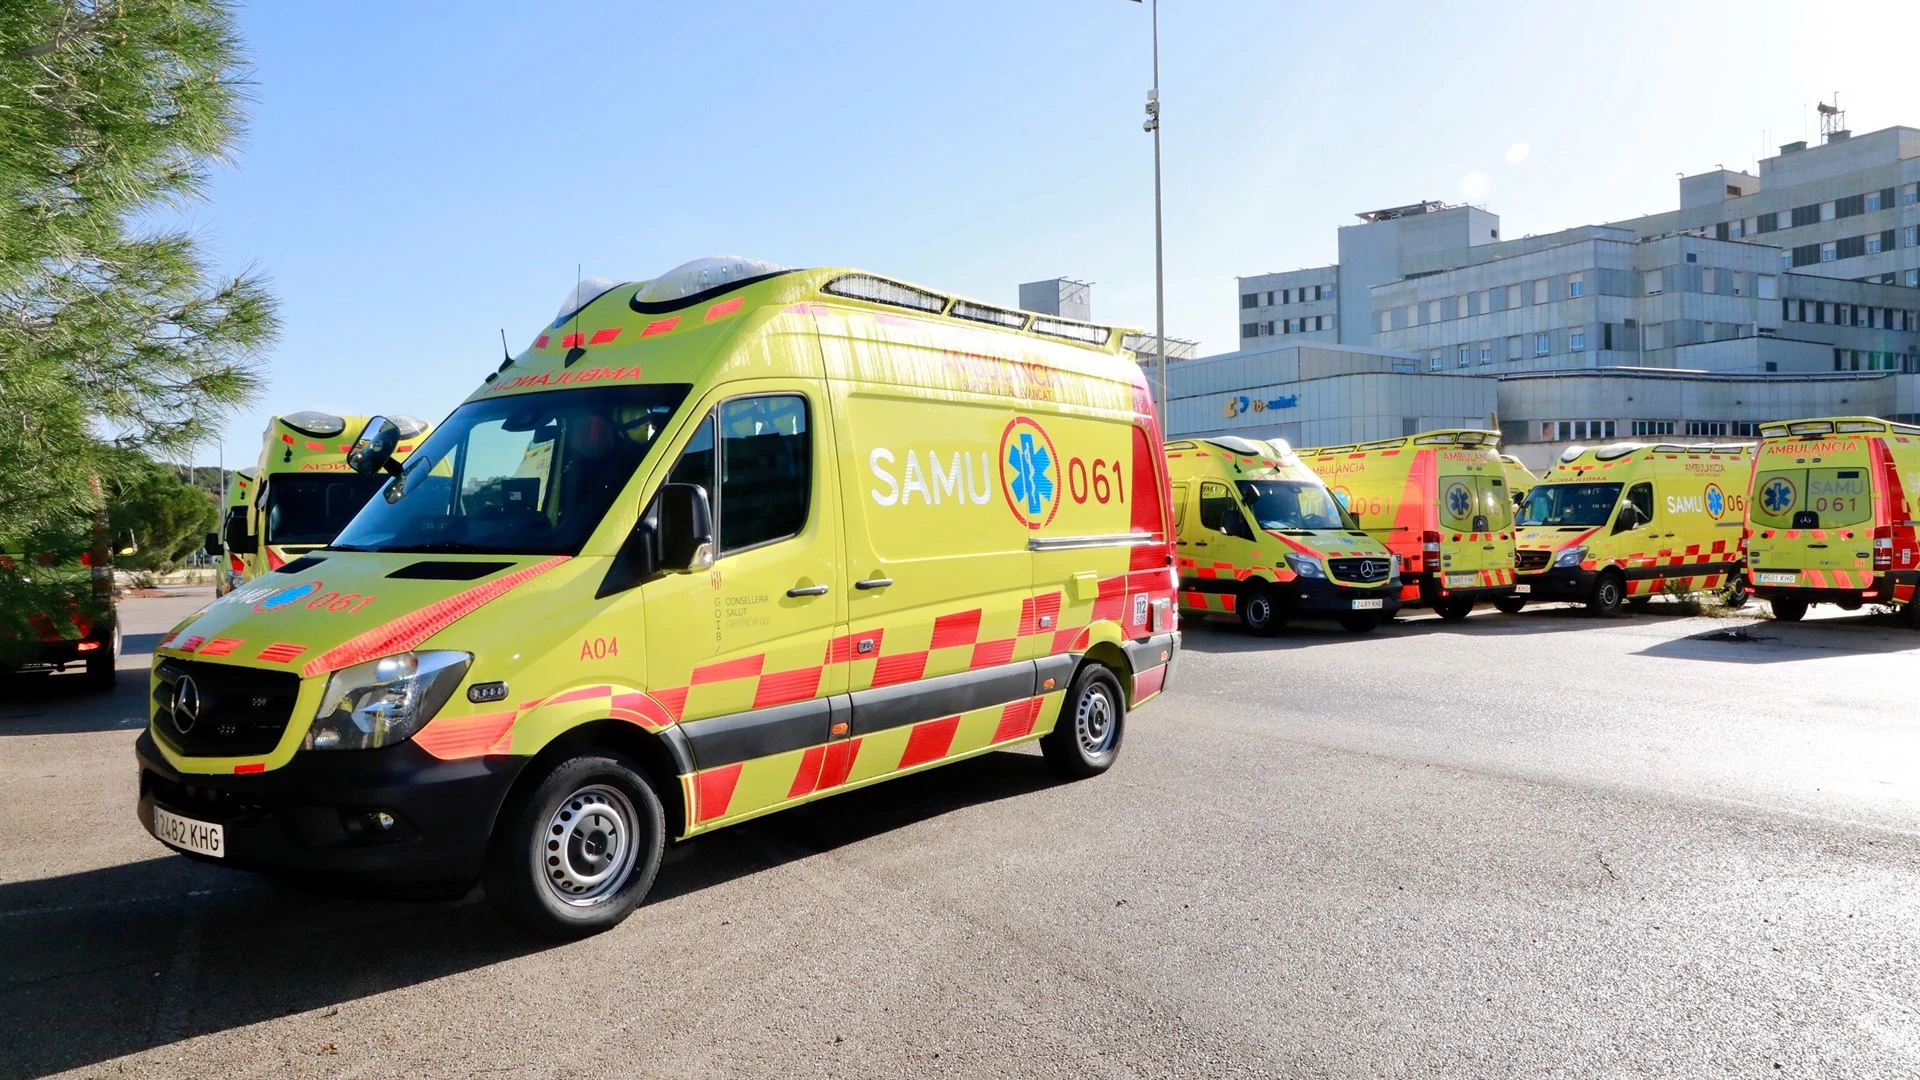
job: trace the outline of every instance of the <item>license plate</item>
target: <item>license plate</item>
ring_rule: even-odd
[[[1515,585],[1515,594],[1529,594],[1531,590],[1530,584],[1523,583]]]
[[[1449,588],[1459,588],[1475,586],[1478,582],[1478,574],[1446,574],[1446,583]]]
[[[1351,607],[1355,610],[1375,610],[1382,609],[1384,605],[1383,599],[1375,598],[1371,599],[1354,599]]]
[[[1757,572],[1752,576],[1756,584],[1777,585],[1794,585],[1798,583],[1798,572]]]
[[[214,857],[224,858],[224,829],[221,824],[202,822],[178,816],[156,806],[153,810],[153,823],[155,836],[166,844],[180,849]]]

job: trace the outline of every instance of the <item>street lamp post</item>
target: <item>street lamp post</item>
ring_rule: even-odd
[[[1160,110],[1158,68],[1157,0],[1151,0],[1152,50],[1153,83],[1145,108],[1147,118],[1142,128],[1153,136],[1154,156],[1154,212],[1156,300],[1156,345],[1158,376],[1158,391],[1156,405],[1163,436],[1166,432],[1166,367],[1167,363],[1164,309],[1164,268],[1161,182]]]

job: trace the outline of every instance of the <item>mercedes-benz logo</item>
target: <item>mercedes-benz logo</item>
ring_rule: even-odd
[[[1370,579],[1381,574],[1381,567],[1374,561],[1370,560],[1362,561],[1361,568],[1361,576],[1366,579]]]
[[[183,735],[188,734],[198,721],[203,706],[200,691],[191,676],[182,676],[175,684],[170,709],[171,721],[177,732]]]

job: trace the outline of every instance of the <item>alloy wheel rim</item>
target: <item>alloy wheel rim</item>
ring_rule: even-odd
[[[1076,710],[1075,731],[1082,750],[1088,757],[1098,757],[1109,750],[1117,729],[1113,704],[1104,688],[1096,685],[1083,695]]]
[[[602,902],[627,882],[637,853],[637,817],[630,799],[618,789],[602,783],[581,787],[558,804],[543,835],[538,856],[542,879],[553,896],[570,906],[583,907]]]

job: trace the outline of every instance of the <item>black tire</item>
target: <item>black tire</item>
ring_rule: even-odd
[[[1789,622],[1799,622],[1804,618],[1809,606],[1806,601],[1798,598],[1782,598],[1770,601],[1773,617],[1776,621]]]
[[[109,692],[115,688],[117,677],[117,659],[121,645],[120,630],[116,623],[112,629],[108,646],[89,654],[85,663],[85,676],[87,689],[97,692]]]
[[[1339,619],[1340,625],[1350,633],[1363,634],[1371,632],[1379,626],[1382,621],[1382,616],[1374,612],[1359,612],[1341,615]]]
[[[1494,605],[1498,611],[1509,614],[1517,614],[1526,606],[1527,597],[1518,593],[1495,598]]]
[[[1039,740],[1045,758],[1061,774],[1074,779],[1091,777],[1106,771],[1117,757],[1123,736],[1126,704],[1120,682],[1111,670],[1099,663],[1087,663],[1076,675],[1064,699],[1053,730]]]
[[[1595,582],[1592,594],[1587,603],[1587,610],[1592,614],[1600,616],[1611,616],[1618,613],[1625,600],[1625,577],[1615,570],[1607,570],[1599,574]]]
[[[1730,610],[1739,610],[1745,607],[1751,597],[1745,590],[1745,580],[1743,575],[1732,574],[1718,594],[1721,604]]]
[[[1433,609],[1440,618],[1447,621],[1459,621],[1465,619],[1475,606],[1473,600],[1469,598],[1450,597],[1433,602]]]
[[[485,894],[503,917],[529,934],[556,939],[578,938],[604,931],[621,922],[645,897],[659,869],[665,838],[665,814],[653,787],[630,760],[612,751],[597,750],[554,762],[502,811],[484,873]]]
[[[1285,625],[1285,618],[1282,614],[1273,588],[1264,582],[1254,581],[1248,583],[1239,593],[1236,600],[1236,611],[1245,630],[1254,636],[1267,637],[1275,634]]]

